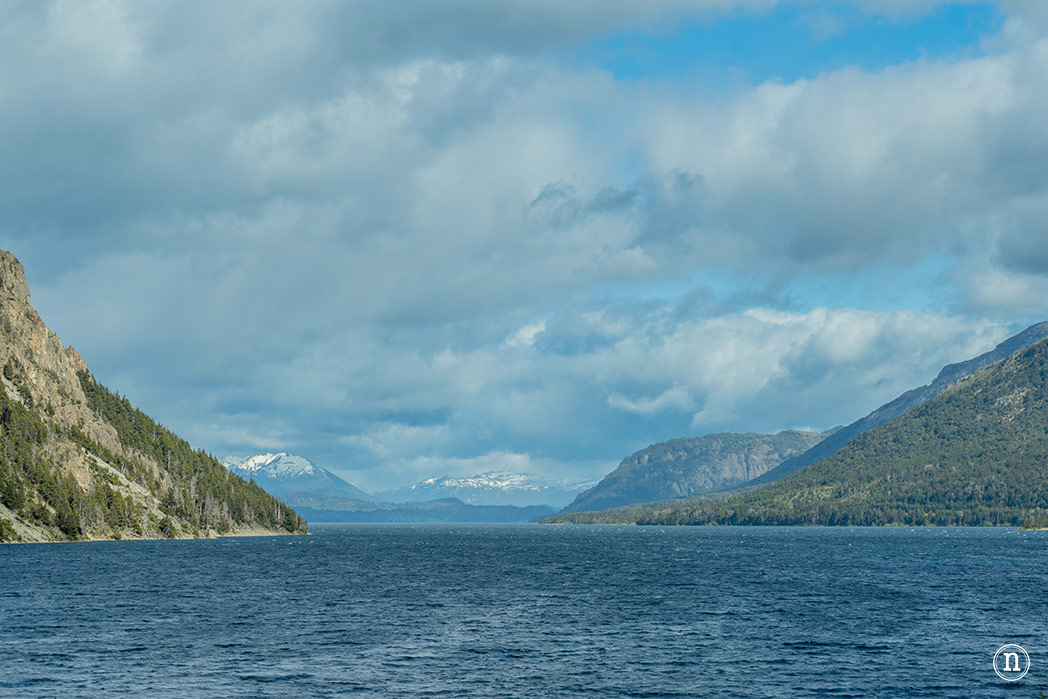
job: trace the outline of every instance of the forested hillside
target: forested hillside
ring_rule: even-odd
[[[62,346],[29,304],[29,292],[20,263],[9,253],[0,253],[0,361],[3,365],[0,389],[0,541],[39,541],[138,537],[145,538],[210,536],[233,533],[304,533],[305,521],[260,488],[230,473],[210,455],[199,451],[96,382],[78,353]]]

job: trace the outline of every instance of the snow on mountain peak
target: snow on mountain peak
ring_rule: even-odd
[[[312,493],[359,500],[374,500],[372,496],[333,473],[312,463],[308,459],[289,453],[282,452],[260,454],[246,458],[229,456],[222,461],[228,470],[245,479],[251,480],[271,494],[279,495],[289,493]]]
[[[550,489],[552,485],[533,474],[526,474],[496,471],[492,471],[471,476],[459,477],[446,476],[438,478],[434,477],[423,480],[410,490],[416,491],[426,489],[435,486],[446,488],[455,488],[485,490],[516,491],[540,491]]]
[[[518,506],[545,505],[560,507],[572,501],[581,489],[548,479],[532,473],[520,473],[503,470],[494,470],[472,475],[431,477],[420,481],[416,485],[385,492],[384,497],[393,501],[419,502],[441,498],[457,498],[469,504],[486,505],[514,505]]]
[[[261,473],[274,478],[289,478],[309,474],[317,474],[317,468],[305,458],[284,452],[262,454],[239,460],[226,461],[227,466],[244,473]]]

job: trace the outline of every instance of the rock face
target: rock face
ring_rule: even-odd
[[[938,395],[959,380],[1007,357],[1017,351],[1048,337],[1048,322],[1041,322],[1006,340],[990,351],[971,359],[944,367],[932,383],[906,392],[862,418],[839,430],[807,451],[789,459],[745,485],[760,485],[773,482],[833,454],[860,435],[907,413]]]
[[[0,251],[0,470],[0,541],[45,541],[118,537],[143,538],[206,536],[229,533],[305,531],[305,521],[263,491],[226,472],[216,460],[190,446],[93,380],[85,361],[48,329],[30,304],[29,288],[22,265],[10,252]]]
[[[761,475],[790,457],[803,452],[824,438],[826,434],[789,430],[774,435],[721,433],[692,438],[677,439],[652,445],[624,459],[618,467],[592,488],[580,494],[563,512],[577,512],[608,509],[625,505],[677,498],[731,488]]]

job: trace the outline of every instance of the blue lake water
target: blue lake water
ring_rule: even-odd
[[[1048,684],[1048,533],[1009,529],[556,527],[533,525],[327,525],[307,537],[1,546],[0,551],[0,696],[489,697],[1036,697]],[[994,674],[991,656],[1004,643],[1020,643],[1030,654],[1030,672],[1018,683],[1006,683]]]

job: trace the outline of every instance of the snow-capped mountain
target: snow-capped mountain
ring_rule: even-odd
[[[517,506],[544,505],[560,508],[571,502],[577,495],[593,483],[552,483],[535,475],[504,472],[487,472],[467,477],[454,477],[448,476],[428,478],[411,487],[380,493],[379,497],[396,502],[419,502],[443,498],[456,498],[468,504],[485,505],[513,505]]]
[[[230,471],[247,480],[253,480],[266,491],[275,495],[306,492],[324,494],[359,500],[374,501],[373,497],[362,490],[302,457],[287,453],[266,453],[245,458],[231,457],[222,460],[223,465]]]

